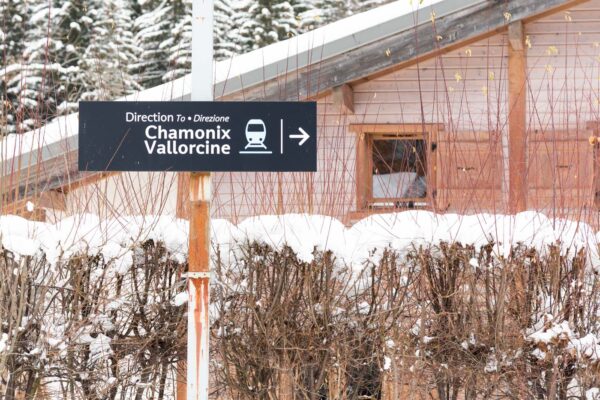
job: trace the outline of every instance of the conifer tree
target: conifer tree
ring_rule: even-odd
[[[298,33],[298,22],[294,13],[294,9],[288,1],[274,0],[260,0],[249,2],[246,10],[240,10],[246,18],[242,22],[240,27],[241,47],[244,52],[263,47],[275,42],[294,36]]]
[[[63,43],[56,55],[56,61],[61,68],[60,78],[60,94],[56,99],[57,114],[65,114],[76,110],[78,101],[84,88],[86,71],[80,68],[81,60],[86,57],[85,53],[97,32],[92,31],[98,14],[97,10],[101,7],[101,2],[97,0],[55,0],[54,16],[52,20],[55,25],[54,36]]]
[[[17,131],[31,129],[44,123],[46,119],[51,118],[56,114],[57,99],[64,97],[65,88],[61,81],[67,71],[60,63],[60,55],[64,48],[64,43],[59,37],[59,31],[56,23],[65,9],[56,9],[47,0],[31,0],[28,4],[31,8],[31,15],[29,21],[29,25],[24,37],[22,58],[21,62],[10,65],[6,68],[13,70],[15,74],[6,82],[8,95],[14,97],[16,103],[15,110],[16,119],[15,123]]]
[[[169,9],[167,16],[170,20],[169,26],[172,27],[171,31],[167,34],[165,39],[158,46],[166,51],[168,64],[166,73],[162,76],[162,80],[166,82],[180,77],[190,72],[191,68],[192,15],[192,0],[170,0]]]
[[[240,52],[239,27],[236,21],[238,21],[238,16],[235,10],[236,5],[230,0],[215,0],[214,7],[214,56],[216,60],[221,60],[232,56]]]
[[[132,25],[130,1],[122,0],[99,0],[94,2],[88,11],[89,18],[93,21],[92,28],[92,38],[78,64],[80,70],[81,100],[111,99],[132,92],[141,88],[129,71],[129,63],[135,56],[137,50],[133,42],[133,34],[130,29]]]
[[[7,65],[14,62],[19,58],[23,49],[25,33],[29,17],[29,10],[26,4],[23,0],[2,0],[0,3],[0,59],[3,65]]]
[[[169,15],[171,8],[167,0],[147,0],[140,3],[140,15],[134,22],[134,42],[138,45],[136,61],[131,67],[137,82],[143,87],[150,87],[158,85],[162,83],[162,78],[167,71],[168,63],[168,51],[160,45],[169,37],[171,28],[171,22]]]
[[[308,6],[305,11],[299,14],[299,21],[302,31],[309,31],[339,19],[343,18],[351,13],[347,0],[308,0]]]
[[[11,80],[19,73],[25,35],[29,19],[29,9],[23,0],[1,0],[0,5],[0,115],[0,137],[15,131],[17,100],[15,94],[8,92],[7,82]]]

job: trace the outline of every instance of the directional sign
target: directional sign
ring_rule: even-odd
[[[79,109],[79,170],[84,171],[316,171],[316,102],[81,102]]]

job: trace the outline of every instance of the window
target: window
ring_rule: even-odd
[[[352,127],[359,135],[356,164],[357,168],[357,206],[359,210],[427,208],[431,206],[431,201],[435,193],[435,155],[437,131],[441,129],[438,125],[425,124],[413,125],[353,125]]]

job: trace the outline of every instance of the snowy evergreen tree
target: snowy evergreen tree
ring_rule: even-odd
[[[135,40],[139,47],[138,52],[138,61],[133,66],[138,82],[144,87],[156,86],[164,81],[170,81],[186,74],[191,70],[191,14],[192,0],[146,0],[141,3],[141,13],[134,23],[136,33]]]
[[[354,13],[358,13],[363,12],[368,10],[382,5],[390,2],[393,0],[352,0],[352,10]]]
[[[30,26],[24,37],[23,54],[21,62],[16,62],[6,67],[7,69],[16,72],[6,83],[8,96],[13,96],[16,102],[15,111],[16,119],[15,123],[17,131],[26,130],[39,126],[47,119],[53,117],[56,113],[57,99],[64,98],[65,88],[61,80],[69,71],[60,64],[60,55],[64,48],[64,44],[59,35],[56,23],[66,8],[55,8],[45,0],[33,0],[27,3],[31,8]]]
[[[166,82],[180,77],[190,72],[191,68],[192,15],[192,0],[170,0],[169,11],[167,15],[170,19],[169,26],[173,28],[168,33],[165,40],[158,46],[166,51],[168,63],[166,72],[161,79]]]
[[[0,71],[0,137],[15,131],[17,99],[14,93],[9,93],[7,83],[17,75],[20,69],[19,67],[23,49],[26,30],[28,26],[29,16],[29,9],[23,0],[2,0],[0,3],[0,66],[2,67]]]
[[[6,65],[15,62],[20,56],[23,50],[25,34],[29,18],[29,9],[23,0],[2,0],[0,3],[0,60],[2,60],[2,65]]]
[[[235,1],[227,0],[215,0],[214,9],[214,56],[216,60],[221,60],[232,56],[239,53],[241,48],[240,43],[239,28],[235,22],[237,17]]]
[[[64,46],[59,51],[57,55],[63,67],[72,67],[77,66],[80,58],[87,47],[91,39],[91,28],[93,20],[90,16],[90,11],[94,6],[94,0],[55,0],[55,8],[56,14],[52,21],[55,25],[55,37],[63,42]]]
[[[89,0],[53,0],[30,0],[26,3],[30,10],[29,24],[23,40],[22,59],[6,67],[16,73],[6,82],[8,96],[14,96],[16,103],[17,130],[27,130],[39,126],[59,113],[73,110],[79,95],[80,88],[76,81],[79,74],[78,62],[89,42],[91,19],[86,16]]]
[[[171,28],[169,15],[171,8],[167,0],[147,0],[140,3],[141,10],[140,15],[134,22],[134,27],[135,35],[134,40],[138,47],[138,52],[137,61],[131,66],[137,81],[143,87],[151,87],[162,83],[162,78],[167,71],[168,63],[168,50],[160,46],[170,35]]]
[[[56,0],[56,7],[60,6],[60,10],[54,18],[56,26],[56,37],[63,41],[63,45],[57,55],[57,61],[63,69],[60,79],[62,84],[62,96],[57,99],[57,113],[64,114],[75,111],[82,91],[83,76],[87,72],[80,69],[80,62],[96,33],[91,30],[94,24],[94,10],[99,8],[98,0]]]
[[[311,30],[346,17],[352,14],[353,10],[353,4],[348,0],[310,0],[311,8],[307,11],[301,14],[301,25],[306,30]]]
[[[2,107],[0,115],[0,135],[30,129],[44,123],[46,119],[58,114],[75,110],[79,99],[112,98],[143,87],[151,87],[189,73],[191,65],[191,0],[0,0],[0,100]],[[222,59],[253,50],[388,2],[390,0],[215,0],[215,59]]]
[[[249,2],[246,10],[240,10],[243,21],[240,27],[241,46],[243,52],[263,47],[275,42],[294,36],[298,33],[298,22],[294,13],[294,8],[288,1],[274,0],[260,0]]]
[[[79,62],[81,95],[78,97],[82,100],[111,99],[132,92],[141,88],[129,71],[129,61],[135,58],[136,50],[133,40],[131,13],[130,3],[123,0],[97,0],[88,10],[88,17],[93,21],[92,30],[92,38]]]

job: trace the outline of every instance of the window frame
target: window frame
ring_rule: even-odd
[[[436,191],[437,159],[436,154],[438,133],[444,129],[442,124],[429,124],[351,124],[350,129],[357,134],[356,159],[356,206],[358,211],[365,211],[415,209],[431,209],[435,208],[434,202]],[[427,171],[426,175],[427,183],[427,195],[422,198],[401,198],[397,197],[383,198],[374,198],[373,193],[373,159],[372,155],[373,149],[373,140],[425,140]],[[423,205],[409,207],[397,204],[417,203],[426,203]]]

